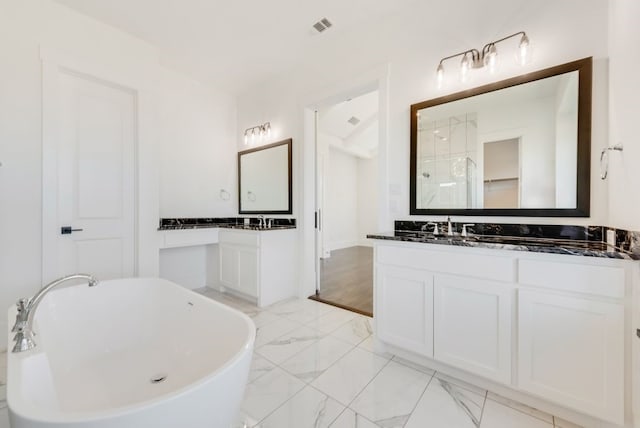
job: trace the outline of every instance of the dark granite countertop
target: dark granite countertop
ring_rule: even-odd
[[[245,224],[245,217],[229,217],[227,218],[164,218],[160,219],[158,231],[171,230],[185,230],[215,228],[222,228],[248,230],[263,231],[292,229],[296,229],[296,219],[286,218],[270,218],[272,222],[272,227],[263,227],[259,225],[259,219],[255,217],[246,217],[249,221],[249,224]]]
[[[457,236],[435,235],[431,233],[412,230],[398,230],[391,232],[385,232],[374,234],[368,234],[367,238],[373,239],[412,242],[431,244],[494,249],[570,255],[633,260],[640,260],[640,255],[614,247],[609,246],[605,242],[584,240],[536,238],[532,237],[517,237],[490,235],[478,235],[472,234],[467,237]]]
[[[260,231],[281,230],[290,229],[294,229],[297,227],[294,225],[272,225],[272,227],[264,227],[255,225],[233,224],[199,224],[195,225],[185,225],[163,226],[158,228],[159,231],[168,230],[183,230],[204,229],[219,228],[234,229],[249,230]]]

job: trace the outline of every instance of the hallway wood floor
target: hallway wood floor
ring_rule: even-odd
[[[330,258],[321,260],[320,286],[320,294],[310,296],[311,299],[327,303],[369,316],[373,316],[373,247],[356,246],[333,251]]]

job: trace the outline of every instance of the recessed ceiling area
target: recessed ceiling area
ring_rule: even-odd
[[[364,158],[371,158],[377,154],[378,142],[378,128],[379,92],[376,90],[356,97],[318,110],[318,132],[330,137],[326,139],[331,146],[357,157]]]
[[[191,75],[203,82],[225,87],[232,91],[238,91],[290,69],[300,62],[312,59],[324,44],[333,43],[345,33],[361,27],[367,27],[412,4],[416,0],[382,0],[372,2],[368,0],[325,0],[321,2],[306,0],[234,1],[210,0],[180,0],[168,1],[146,0],[54,0],[88,16],[138,37],[159,48],[163,64]],[[326,17],[333,26],[320,33],[312,26]]]

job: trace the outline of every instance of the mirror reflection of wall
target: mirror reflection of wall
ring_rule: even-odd
[[[577,208],[578,71],[566,73],[422,109],[417,113],[416,207],[420,209],[519,208]]]
[[[484,162],[483,169],[484,173],[483,188],[484,208],[520,208],[520,143],[519,139],[510,139],[505,141],[488,142],[483,145],[484,151]]]

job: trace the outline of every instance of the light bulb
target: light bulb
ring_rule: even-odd
[[[256,128],[252,129],[251,134],[251,143],[253,144],[255,141],[255,129]]]
[[[518,62],[521,65],[525,65],[528,63],[530,56],[530,43],[529,39],[526,34],[523,34],[519,45]]]
[[[467,53],[466,55],[465,53],[461,62],[461,81],[466,83],[470,66],[470,65]]]
[[[497,48],[496,50],[495,44],[491,44],[487,52],[487,56],[485,58],[485,65],[489,67],[489,71],[493,74],[495,72],[497,61]]]
[[[269,122],[268,121],[265,125],[267,139],[268,138],[271,136],[271,127]]]
[[[444,69],[442,63],[440,63],[437,68],[437,85],[439,89],[442,88],[444,77]]]
[[[244,136],[244,142],[246,146],[248,143],[248,135],[247,131],[245,131]]]

